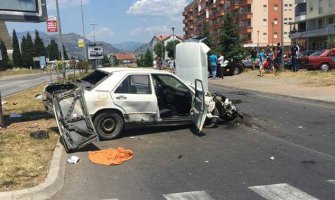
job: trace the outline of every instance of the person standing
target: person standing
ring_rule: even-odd
[[[280,70],[282,70],[282,67],[284,67],[280,65],[282,65],[282,48],[280,44],[281,43],[277,43],[277,65]]]
[[[220,56],[218,59],[219,67],[219,78],[223,79],[224,77],[224,53],[222,52],[221,51]]]
[[[210,63],[211,67],[212,77],[214,80],[216,77],[217,69],[217,65],[218,59],[216,54],[212,53],[209,58]]]
[[[297,62],[296,64],[297,53],[299,50],[299,49],[294,41],[292,48],[291,46],[291,60],[292,68],[293,72],[297,72],[298,71]]]
[[[256,66],[257,58],[257,52],[254,47],[253,47],[251,51],[251,58],[253,70],[255,70]]]
[[[270,50],[268,54],[269,62],[271,69],[273,74],[275,74],[275,62],[274,64],[275,57],[274,53],[273,48],[270,48]]]
[[[263,48],[259,54],[259,76],[263,77],[261,76],[263,76],[264,69],[265,55],[264,50]]]

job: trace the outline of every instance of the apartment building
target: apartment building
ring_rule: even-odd
[[[302,49],[311,50],[323,49],[327,47],[327,39],[335,36],[335,0],[296,0],[295,15],[295,22],[290,25],[290,38],[298,44]]]
[[[282,22],[281,13],[282,5],[281,0],[194,0],[184,8],[183,17],[184,15],[184,30],[186,39],[196,36],[203,35],[204,28],[207,28],[210,34],[218,34],[223,23],[223,18],[226,13],[230,12],[234,14],[236,20],[233,22],[237,24],[239,28],[239,35],[245,47],[251,47],[271,45],[281,41],[281,32]],[[284,44],[287,46],[291,44],[290,38],[288,37],[290,29],[288,24],[294,22],[294,0],[284,0]],[[206,22],[207,26],[203,26]]]

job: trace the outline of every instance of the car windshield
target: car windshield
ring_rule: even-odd
[[[94,88],[97,84],[107,77],[109,76],[109,74],[105,72],[98,70],[96,70],[86,76],[80,80],[80,82],[84,87],[86,89],[90,89]]]
[[[320,56],[323,52],[324,54],[324,50],[321,50],[317,51],[311,54],[310,56]]]

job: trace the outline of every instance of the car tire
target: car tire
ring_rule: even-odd
[[[119,137],[123,129],[124,125],[124,120],[121,115],[113,111],[107,112],[103,112],[99,113],[94,119],[94,126],[98,135],[100,139],[105,140],[110,140]]]
[[[219,118],[215,118],[217,117],[214,118],[210,118],[206,119],[204,126],[206,128],[213,128],[217,127],[219,120]],[[220,116],[220,114],[217,108],[216,108],[212,111],[212,115]]]
[[[329,65],[330,64],[324,63],[320,65],[320,70],[325,72],[329,71]]]
[[[241,71],[239,66],[234,66],[233,73],[233,75],[238,75]]]

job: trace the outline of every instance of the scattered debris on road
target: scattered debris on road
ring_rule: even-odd
[[[35,94],[35,99],[38,101],[43,101],[43,95],[39,94],[37,94],[36,96]]]
[[[23,116],[21,114],[15,113],[11,113],[10,116],[10,118],[20,118]]]
[[[275,160],[275,158],[276,157],[272,156],[271,155],[270,160]]]
[[[32,138],[41,140],[44,139],[49,139],[49,135],[47,131],[43,130],[40,130],[32,133],[30,133],[30,137],[32,137]]]
[[[68,160],[67,158],[67,162],[70,164],[77,164],[79,162],[80,158],[76,156],[71,156]]]

